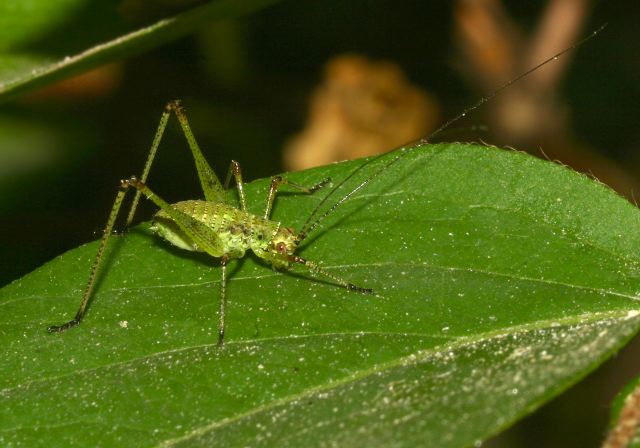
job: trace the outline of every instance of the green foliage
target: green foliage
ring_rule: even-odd
[[[218,0],[207,2],[184,2],[176,4],[181,13],[158,20],[156,16],[167,11],[157,11],[145,8],[143,3],[136,9],[134,1],[122,2],[119,9],[109,2],[92,2],[84,0],[37,0],[29,2],[15,1],[4,1],[0,5],[0,101],[4,101],[22,93],[109,62],[139,53],[193,32],[215,20],[232,18],[273,3],[277,0]],[[189,4],[198,4],[202,6],[186,8]]]
[[[376,295],[357,294],[309,277],[307,272],[276,273],[252,256],[232,264],[228,291],[227,344],[223,351],[215,348],[220,272],[215,260],[174,250],[151,236],[145,224],[116,239],[85,321],[78,327],[60,335],[46,334],[47,325],[67,321],[76,310],[96,248],[95,242],[70,251],[0,291],[2,312],[0,370],[0,439],[3,444],[81,445],[288,446],[335,444],[342,446],[465,446],[492,436],[580,379],[629,339],[640,327],[637,301],[640,275],[640,215],[636,208],[606,188],[566,168],[519,153],[469,145],[453,144],[419,147],[338,208],[306,242],[300,255],[322,263],[324,268],[374,290]],[[326,193],[311,195],[283,194],[276,203],[274,218],[297,228]],[[290,174],[291,179],[309,185],[329,175],[337,183],[363,161],[356,161]],[[269,182],[262,180],[246,186],[251,210],[261,212]],[[388,159],[378,160],[341,189],[329,205]]]

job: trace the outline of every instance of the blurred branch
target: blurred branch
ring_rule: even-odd
[[[530,37],[526,37],[509,15],[500,0],[460,0],[454,13],[457,39],[464,61],[461,65],[465,68],[468,81],[477,85],[482,92],[489,92],[553,54],[579,40],[592,5],[589,0],[550,0]],[[549,64],[512,86],[489,104],[485,111],[490,128],[495,137],[492,141],[499,145],[508,145],[567,164],[577,170],[590,174],[631,199],[633,190],[640,189],[640,184],[619,166],[581,143],[571,130],[569,106],[562,99],[559,87],[568,70],[573,55],[569,54]]]
[[[636,386],[634,390],[626,397],[615,426],[611,430],[603,443],[602,448],[624,448],[630,446],[640,426],[640,386]]]

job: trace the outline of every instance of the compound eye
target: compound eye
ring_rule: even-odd
[[[281,242],[279,242],[278,244],[277,242],[276,248],[279,253],[286,253],[286,247],[285,243]]]

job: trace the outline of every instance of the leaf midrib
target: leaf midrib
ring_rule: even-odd
[[[625,319],[636,318],[640,313],[640,308],[636,310],[621,310],[566,316],[556,319],[545,319],[497,329],[480,333],[470,336],[452,336],[432,335],[424,333],[369,332],[359,331],[347,332],[322,333],[302,335],[294,334],[253,339],[233,340],[226,342],[226,346],[256,345],[261,343],[305,339],[317,339],[329,337],[348,337],[361,338],[365,336],[390,336],[441,339],[450,342],[448,345],[437,345],[428,349],[418,350],[419,357],[414,354],[406,355],[395,360],[378,364],[361,371],[371,371],[371,374],[387,369],[401,363],[403,359],[422,360],[435,353],[469,346],[481,341],[493,338],[503,337],[521,332],[525,332],[578,324],[582,325],[614,319]],[[17,385],[0,390],[0,395],[36,384],[42,383],[103,370],[132,365],[136,363],[147,364],[151,359],[191,350],[217,348],[217,343],[212,343],[193,345],[155,352],[147,355],[127,360],[79,370],[45,378],[33,379]],[[334,381],[331,385],[338,383]]]
[[[595,293],[611,295],[635,301],[640,300],[639,296],[631,295],[620,292],[583,285],[571,284],[553,280],[514,275],[514,274],[481,269],[470,267],[448,266],[432,264],[425,262],[404,263],[392,262],[375,262],[373,263],[364,263],[337,265],[322,265],[325,270],[354,268],[363,270],[372,268],[389,266],[400,267],[416,267],[420,266],[431,269],[452,272],[464,272],[519,281],[549,285],[555,285],[573,289],[588,291]],[[156,285],[148,285],[129,287],[102,289],[96,293],[101,295],[119,292],[160,289],[195,288],[219,284],[220,280],[210,280],[205,282],[195,283]],[[260,280],[288,274],[275,272],[271,274],[243,276],[235,276],[230,278],[230,282]],[[45,299],[50,300],[60,297],[58,296],[35,295],[36,296],[20,297],[3,301],[0,306],[28,299]]]
[[[578,324],[584,325],[619,318],[624,319],[637,318],[640,310],[636,310],[632,316],[629,311],[619,312],[589,313],[586,318],[578,316],[567,318],[539,321],[478,334],[474,336],[451,338],[451,343],[437,346],[407,355],[360,370],[329,383],[316,385],[299,393],[286,396],[249,410],[197,428],[182,436],[161,442],[155,446],[166,447],[193,438],[212,430],[271,409],[294,402],[337,387],[356,382],[384,371],[398,367],[417,364],[440,352],[448,352],[470,346],[476,346],[478,341],[483,341],[494,338],[501,338],[523,332],[529,332],[546,328],[558,329],[563,326]],[[253,344],[260,341],[286,339],[291,336],[253,340]],[[304,337],[314,338],[320,335],[309,335]],[[549,324],[545,326],[536,325],[541,322]],[[428,335],[421,335],[421,337],[431,337]],[[252,343],[247,340],[242,343]],[[593,319],[596,315],[600,319]]]

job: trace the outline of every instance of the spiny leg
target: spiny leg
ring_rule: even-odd
[[[150,149],[140,181],[143,185],[149,174],[150,170],[172,111],[176,114],[193,155],[203,191],[207,200],[215,202],[226,202],[226,194],[219,180],[202,154],[191,130],[185,112],[178,100],[167,103],[163,112]],[[109,238],[113,230],[128,185],[123,182],[112,207],[95,260],[92,266],[88,282],[79,308],[74,319],[60,326],[52,326],[48,327],[49,332],[61,332],[79,324],[84,316],[89,301],[94,288],[97,276]],[[139,202],[141,191],[139,188],[132,202],[126,221],[127,228],[131,223]]]
[[[219,314],[219,331],[218,346],[222,347],[224,342],[225,324],[226,295],[226,288],[227,276],[226,271],[229,258],[225,254],[221,259],[221,269],[222,273],[221,282],[221,294]]]
[[[144,183],[148,177],[152,163],[155,157],[170,115],[170,109],[168,104],[163,112],[155,134],[152,143],[143,171],[141,179]],[[140,192],[136,191],[126,222],[127,229],[131,224],[140,199]]]
[[[218,345],[222,346],[224,341],[225,323],[226,296],[227,266],[230,257],[223,253],[223,246],[218,236],[213,230],[191,216],[177,209],[158,196],[145,184],[135,177],[131,177],[130,179],[122,181],[123,188],[134,187],[164,211],[198,246],[202,250],[215,257],[221,257],[222,274],[221,289],[221,297],[219,313],[219,330]]]
[[[201,185],[206,199],[212,202],[226,202],[226,193],[219,180],[203,155],[188,122],[184,109],[178,99],[167,103],[163,112],[157,129],[141,176],[139,181],[146,182],[154,159],[161,141],[169,119],[172,112],[175,113],[186,139],[193,156]],[[132,222],[140,198],[141,192],[137,190],[126,221],[126,226],[129,227]]]
[[[236,181],[240,203],[242,211],[247,211],[245,195],[244,190],[244,183],[242,177],[241,169],[239,164],[236,160],[232,160],[229,168],[227,176],[225,181],[224,188],[226,190],[229,188],[231,177],[234,176]]]
[[[332,280],[341,286],[351,291],[363,293],[370,293],[374,291],[370,288],[366,288],[358,286],[339,277],[323,269],[316,263],[312,261],[308,260],[296,255],[292,255],[289,261],[301,264],[308,268],[312,273],[322,275]]]
[[[275,199],[276,193],[281,185],[287,185],[305,194],[311,194],[317,191],[328,183],[331,179],[327,178],[309,188],[291,181],[281,176],[273,176],[271,179],[271,183],[268,195],[266,207],[264,215],[264,219],[269,219]]]
[[[167,109],[174,111],[189,145],[193,156],[203,192],[207,201],[212,202],[227,203],[226,193],[219,180],[202,153],[188,122],[185,111],[179,100],[171,101],[167,106]],[[143,183],[146,180],[142,179]]]
[[[111,234],[121,206],[124,197],[126,193],[126,189],[121,188],[117,194],[106,224],[100,244],[94,261],[90,273],[89,279],[86,287],[78,310],[74,318],[65,324],[59,325],[53,325],[47,328],[50,333],[61,332],[78,325],[84,317],[88,303],[95,285],[98,271],[103,259],[104,252]]]

